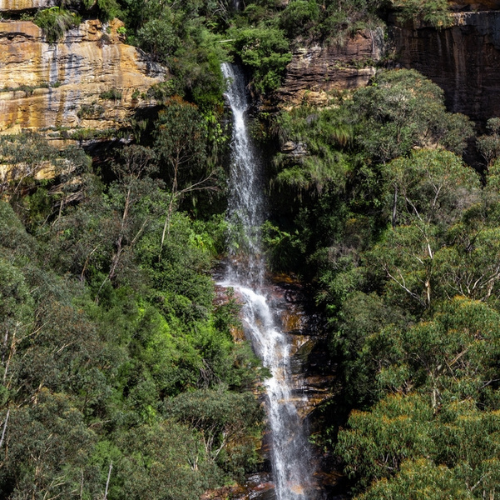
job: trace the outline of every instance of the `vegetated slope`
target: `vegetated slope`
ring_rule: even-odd
[[[223,188],[222,159],[229,135],[223,126],[223,82],[219,62],[234,54],[247,67],[255,94],[269,94],[281,85],[297,35],[338,43],[362,26],[379,26],[387,5],[360,0],[344,2],[291,1],[284,7],[270,1],[249,2],[244,12],[233,12],[228,2],[99,2],[64,2],[61,8],[106,20],[118,14],[126,21],[126,37],[168,67],[172,78],[150,90],[163,106],[155,122],[137,121],[129,131],[136,144],[109,151],[92,166],[80,150],[58,151],[36,135],[5,137],[0,141],[1,164],[15,165],[23,175],[1,186],[8,202],[0,204],[0,287],[2,370],[1,408],[2,422],[0,489],[4,498],[94,497],[195,499],[205,490],[234,480],[256,467],[262,415],[251,391],[261,372],[247,345],[234,343],[229,331],[237,324],[235,302],[216,308],[209,272],[213,257],[223,251],[224,227],[219,193]],[[329,320],[331,356],[339,365],[337,397],[322,409],[323,427],[315,441],[341,460],[354,492],[362,498],[430,498],[479,498],[490,495],[498,482],[498,243],[499,239],[498,124],[495,120],[477,143],[486,163],[482,179],[459,158],[474,130],[466,117],[445,112],[441,89],[414,71],[381,72],[367,88],[333,95],[328,109],[305,107],[262,118],[254,132],[283,146],[283,153],[275,157],[270,188],[274,204],[272,218],[264,227],[273,268],[297,272],[316,286],[317,301]],[[438,26],[446,10],[443,2],[412,2],[397,7],[402,17],[420,15]],[[53,181],[34,180],[44,167],[56,172]],[[66,26],[53,14],[41,28]]]
[[[316,285],[316,299],[329,319],[331,357],[338,363],[337,395],[317,413],[324,423],[315,440],[340,461],[356,498],[370,499],[477,498],[492,495],[498,483],[498,456],[499,307],[500,273],[498,163],[498,118],[488,121],[488,133],[476,141],[484,159],[483,177],[461,160],[461,152],[474,131],[466,116],[446,112],[441,89],[413,70],[382,71],[368,87],[340,97],[327,109],[304,107],[279,114],[273,127],[284,149],[275,159],[272,187],[276,204],[275,219],[266,223],[267,239],[275,269],[294,269]],[[295,192],[295,202],[290,204],[290,193]]]
[[[168,210],[173,198],[156,171],[153,151],[142,146],[127,146],[113,165],[114,179],[106,184],[88,170],[88,161],[81,154],[60,159],[75,166],[59,186],[29,185],[25,179],[10,196],[10,203],[0,202],[1,333],[2,341],[2,422],[4,433],[0,490],[4,499],[51,496],[93,498],[102,496],[109,486],[108,498],[197,498],[204,490],[238,478],[256,465],[262,413],[252,391],[259,374],[259,364],[245,343],[234,344],[230,331],[237,321],[235,301],[216,307],[210,272],[212,258],[218,253],[223,224],[220,216],[196,222],[183,213]],[[23,161],[37,161],[43,155],[56,163],[58,153],[37,136],[3,139],[3,156],[13,147],[27,153]],[[169,227],[162,244],[162,236],[166,219]],[[71,202],[74,189],[79,203]]]

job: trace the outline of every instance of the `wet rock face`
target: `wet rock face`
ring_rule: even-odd
[[[500,11],[485,11],[481,12],[461,12],[453,15],[453,24],[450,28],[438,30],[430,27],[420,26],[406,26],[402,28],[394,28],[393,34],[398,61],[405,67],[415,69],[431,79],[445,91],[446,104],[451,111],[463,113],[475,120],[481,121],[500,114]]]
[[[43,131],[58,128],[68,129],[87,128],[98,130],[121,128],[137,110],[155,105],[146,95],[151,86],[164,80],[166,76],[166,70],[153,62],[143,53],[134,47],[124,44],[117,30],[124,24],[116,20],[105,26],[98,20],[89,20],[66,34],[65,39],[56,44],[47,44],[39,27],[28,21],[0,21],[0,131],[4,133],[16,133],[24,129]]]
[[[328,91],[353,89],[366,85],[376,72],[375,64],[384,56],[384,33],[382,29],[360,31],[340,45],[336,43],[313,44],[296,48],[293,53],[293,58],[287,69],[287,74],[283,85],[278,92],[278,96],[285,106],[291,106],[299,104],[304,101],[319,105],[324,104],[328,101]]]

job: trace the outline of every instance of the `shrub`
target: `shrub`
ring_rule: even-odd
[[[83,119],[96,119],[102,116],[105,110],[102,106],[98,105],[89,105],[83,104],[77,113],[78,118]]]
[[[79,9],[83,7],[88,10],[97,10],[100,19],[106,21],[118,16],[121,12],[118,2],[115,0],[59,0],[58,3],[61,7],[65,7]]]
[[[297,0],[297,1],[289,3],[280,18],[280,26],[286,31],[288,35],[293,37],[303,33],[307,34],[311,27],[318,22],[320,15],[320,10],[318,5],[315,0]]]
[[[399,9],[398,19],[403,22],[420,18],[424,21],[436,27],[444,27],[449,26],[450,22],[449,11],[449,6],[447,0],[393,0],[393,6]]]
[[[41,11],[35,16],[34,23],[42,29],[46,38],[49,43],[56,43],[59,39],[63,37],[68,30],[79,25],[82,19],[76,14],[62,8],[57,7],[53,7]]]
[[[121,100],[122,98],[122,94],[119,90],[115,88],[112,88],[109,90],[101,93],[100,96],[101,99],[110,100]]]
[[[259,92],[264,93],[275,90],[280,86],[286,67],[292,58],[289,48],[289,43],[282,30],[263,27],[257,28],[248,28],[234,33],[235,40],[235,49],[240,56],[243,63],[253,69],[254,73],[254,78],[253,83],[255,87]]]

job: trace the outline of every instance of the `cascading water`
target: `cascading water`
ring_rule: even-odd
[[[246,334],[263,363],[270,371],[272,376],[266,380],[267,411],[272,441],[272,459],[274,480],[277,500],[306,500],[312,498],[311,487],[312,468],[308,446],[302,423],[292,400],[292,385],[290,365],[290,346],[287,336],[281,331],[275,320],[275,314],[265,295],[265,262],[261,255],[259,229],[264,220],[265,209],[259,157],[253,148],[245,121],[245,113],[249,104],[243,75],[237,66],[223,63],[222,71],[229,84],[227,95],[233,114],[233,135],[228,216],[232,232],[230,236],[229,261],[222,286],[234,288],[244,301],[242,311]],[[238,246],[230,242],[238,241]]]

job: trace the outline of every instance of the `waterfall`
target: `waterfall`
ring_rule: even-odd
[[[230,192],[228,211],[228,218],[230,230],[229,245],[229,261],[222,286],[233,287],[243,301],[242,314],[246,334],[256,353],[272,375],[266,381],[266,407],[272,442],[272,466],[277,500],[307,500],[312,498],[311,487],[312,468],[307,439],[301,420],[293,403],[289,339],[280,329],[275,319],[276,314],[269,302],[265,290],[265,263],[261,253],[259,229],[265,218],[265,200],[263,190],[261,161],[253,146],[245,120],[245,115],[249,102],[243,75],[237,66],[224,63],[221,69],[228,82],[227,96],[233,113],[232,157],[229,188]]]

